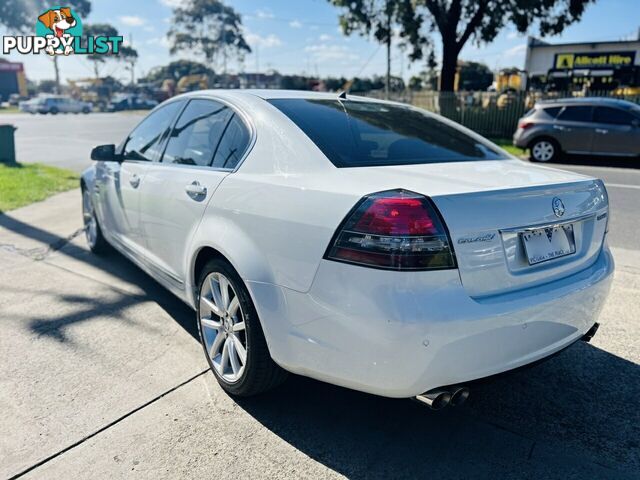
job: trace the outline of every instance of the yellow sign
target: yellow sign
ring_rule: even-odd
[[[634,66],[635,52],[630,51],[624,52],[596,52],[556,54],[554,63],[555,69],[560,70],[609,68],[630,66]]]
[[[574,61],[574,54],[558,54],[556,56],[555,69],[573,69]]]

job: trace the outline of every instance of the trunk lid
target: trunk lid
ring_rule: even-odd
[[[531,287],[571,275],[591,265],[596,259],[601,249],[608,220],[608,199],[603,183],[599,180],[570,172],[530,164],[517,160],[502,160],[367,168],[339,169],[340,176],[331,185],[337,191],[365,194],[380,191],[402,188],[429,196],[437,206],[449,231],[456,256],[461,280],[466,291],[473,297],[485,297]],[[572,225],[575,253],[531,265],[520,234],[529,229],[568,225]],[[554,213],[553,200],[559,198],[564,210],[560,217]]]
[[[442,214],[450,232],[462,282],[470,296],[477,297],[501,294],[546,283],[575,273],[591,265],[596,259],[602,246],[608,219],[608,202],[603,183],[598,180],[585,180],[577,182],[439,196],[432,198]],[[537,248],[545,254],[535,256],[535,248],[525,241],[524,235],[531,243],[531,236],[538,236]],[[564,242],[564,247],[554,247]],[[549,259],[542,260],[549,252]]]

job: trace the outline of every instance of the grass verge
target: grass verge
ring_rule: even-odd
[[[0,114],[10,114],[21,113],[18,107],[16,106],[10,106],[12,107],[1,108],[0,106]]]
[[[499,146],[511,154],[515,156],[522,157],[520,156],[526,155],[526,151],[518,147],[514,146],[512,140],[508,139],[498,139],[492,138],[491,141]]]
[[[0,163],[0,212],[11,210],[45,199],[54,194],[79,187],[79,175],[72,171],[42,164],[10,164]]]

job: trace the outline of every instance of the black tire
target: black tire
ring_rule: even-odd
[[[52,107],[54,108],[51,108],[49,113],[52,113],[50,114],[55,115],[59,113],[59,111],[56,107]]]
[[[541,137],[532,141],[529,146],[530,154],[530,161],[534,162],[547,163],[556,161],[561,156],[561,149],[559,143],[554,139],[547,137]]]
[[[83,184],[82,190],[83,200],[83,216],[85,236],[88,245],[91,251],[95,254],[101,254],[109,252],[111,248],[110,244],[105,239],[95,212],[91,198],[87,193],[86,189]],[[90,219],[90,215],[95,223],[95,231],[93,234],[90,229]]]
[[[240,397],[248,397],[262,393],[274,388],[283,382],[287,376],[287,372],[277,365],[271,358],[257,313],[246,287],[240,277],[234,269],[225,259],[215,258],[208,261],[199,274],[198,282],[196,318],[200,340],[206,358],[213,373],[221,387],[229,394]],[[203,334],[203,329],[200,319],[200,296],[203,289],[203,285],[211,273],[218,273],[225,276],[239,300],[242,317],[245,324],[244,337],[246,341],[246,359],[243,372],[239,379],[232,383],[223,378],[217,371],[209,354]]]
[[[88,107],[84,107],[82,110],[83,115],[84,114],[88,114],[90,113],[90,109]]]

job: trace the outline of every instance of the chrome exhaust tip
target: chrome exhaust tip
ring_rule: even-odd
[[[425,404],[434,410],[440,410],[448,406],[451,401],[451,394],[449,391],[441,389],[435,389],[416,396],[415,400],[424,404]]]
[[[452,389],[450,404],[452,406],[459,406],[465,403],[468,398],[470,394],[469,388],[462,386],[453,386]]]

